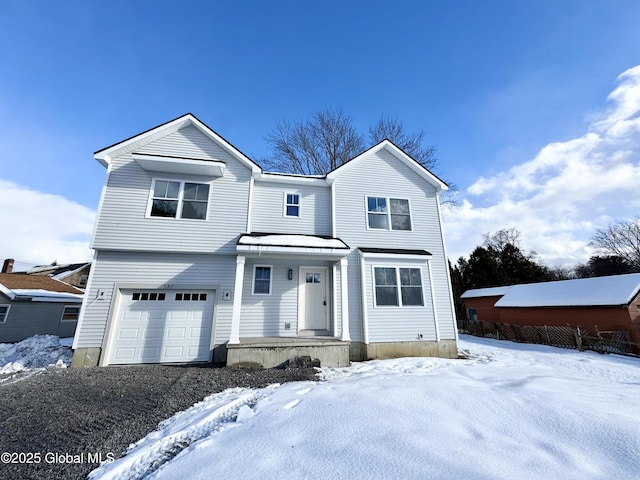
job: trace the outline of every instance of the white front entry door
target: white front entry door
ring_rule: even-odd
[[[300,290],[299,294],[300,298],[299,311],[299,330],[324,331],[329,331],[328,312],[328,294],[327,267],[300,267]]]

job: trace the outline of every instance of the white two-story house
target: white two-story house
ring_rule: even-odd
[[[323,366],[343,366],[354,360],[408,356],[457,357],[457,333],[440,214],[439,195],[448,186],[389,141],[383,141],[322,177],[268,173],[190,113],[94,153],[106,172],[92,244],[94,259],[74,342],[73,366],[149,363],[223,362],[231,366],[277,366],[298,355],[318,358]]]

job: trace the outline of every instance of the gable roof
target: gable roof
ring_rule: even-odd
[[[24,291],[31,291],[38,290],[42,291],[83,295],[83,291],[70,285],[47,276],[35,275],[30,275],[22,273],[4,273],[0,275],[0,290],[12,298],[16,295],[20,295]]]
[[[499,295],[500,289],[504,289],[503,297],[495,303],[495,307],[582,307],[605,306],[626,306],[640,293],[640,273],[631,274],[547,282],[516,285],[511,286],[472,290],[465,292],[461,298],[471,298],[485,296]]]
[[[146,145],[161,138],[165,137],[182,129],[189,126],[194,126],[206,136],[226,150],[234,157],[250,169],[256,174],[262,171],[260,166],[244,154],[229,142],[201,121],[190,112],[177,118],[116,143],[95,152],[94,156],[103,166],[108,167],[112,158],[114,158],[141,148]],[[199,160],[208,160],[206,159],[196,159]]]
[[[363,161],[368,157],[381,151],[386,150],[433,186],[438,192],[448,190],[447,184],[423,166],[388,139],[385,139],[357,156],[334,169],[326,175],[327,181],[331,184],[338,177]]]

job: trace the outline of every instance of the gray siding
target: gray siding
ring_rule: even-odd
[[[302,261],[295,259],[251,258],[246,261],[244,274],[243,297],[240,324],[240,337],[293,336],[298,336],[298,300],[299,266],[320,266],[327,267],[328,279],[331,283],[332,270],[330,262],[314,261]],[[254,265],[272,265],[272,283],[270,295],[252,295]],[[293,279],[288,281],[288,269],[293,269]],[[331,303],[328,307],[331,320],[333,309]],[[333,284],[329,283],[329,296],[331,296]],[[285,329],[285,323],[290,323],[292,327],[288,330]]]
[[[230,332],[232,301],[221,301],[222,291],[233,292],[236,262],[235,256],[192,254],[149,253],[137,252],[113,252],[99,251],[93,267],[94,271],[92,280],[87,291],[87,299],[76,337],[76,348],[101,347],[107,324],[111,312],[112,304],[116,282],[120,285],[126,284],[159,288],[166,284],[173,284],[175,289],[180,285],[196,285],[217,289],[218,298],[216,308],[214,343],[221,344],[228,340]],[[98,295],[99,290],[105,291],[103,296]]]
[[[9,342],[18,342],[34,335],[50,334],[60,336],[61,338],[74,336],[77,321],[61,321],[62,315],[65,305],[80,307],[80,303],[74,304],[56,303],[21,301],[11,301],[2,296],[0,300],[1,305],[7,304],[11,305],[8,317],[5,323],[0,323],[0,343]]]
[[[412,170],[384,149],[357,164],[337,178],[335,184],[336,218],[336,235],[352,247],[366,247],[424,249],[433,254],[432,271],[440,335],[441,339],[455,339],[455,323],[450,298],[450,286],[448,278],[448,267],[443,245],[435,189]],[[366,196],[380,196],[410,199],[412,231],[376,230],[367,228]],[[350,313],[352,337],[353,341],[363,341],[360,310],[360,271],[355,272],[358,261],[351,254],[349,267]],[[365,287],[371,290],[371,284]]]
[[[184,252],[207,252],[235,253],[235,242],[239,234],[246,230],[248,207],[250,170],[193,127],[187,127],[162,139],[155,141],[138,152],[201,157],[204,155],[226,162],[224,177],[214,178],[163,173],[152,174],[139,167],[130,154],[114,159],[98,219],[92,247],[96,249]],[[209,202],[206,220],[162,218],[146,218],[147,207],[153,178],[157,178],[206,182],[210,184]]]
[[[254,188],[253,212],[252,219],[252,231],[261,232],[296,233],[323,235],[331,235],[331,221],[330,188],[326,186],[281,184],[256,181]],[[288,217],[284,215],[284,192],[300,194],[300,217]]]

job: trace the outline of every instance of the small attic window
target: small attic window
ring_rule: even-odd
[[[284,214],[288,217],[300,217],[300,193],[285,193],[285,209]]]

